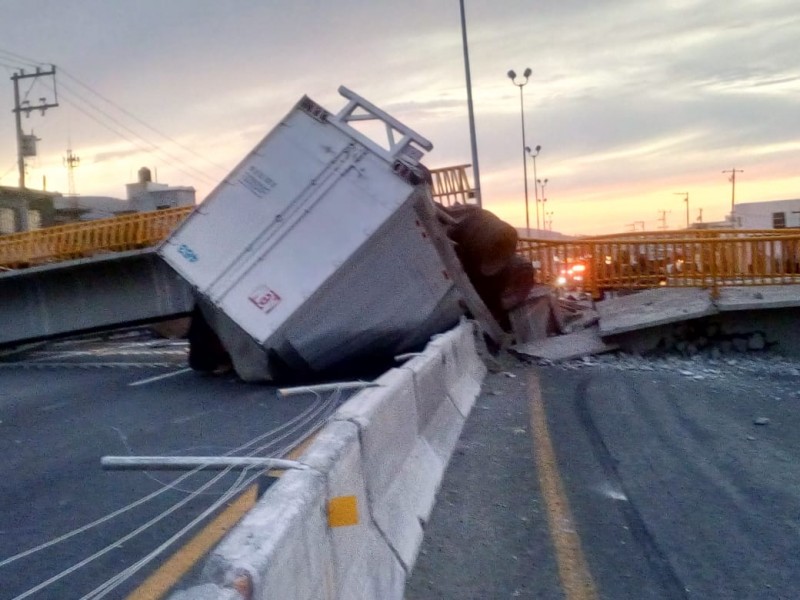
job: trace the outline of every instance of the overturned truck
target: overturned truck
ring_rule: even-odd
[[[466,311],[479,320],[485,335],[499,345],[504,335],[493,313],[470,282],[448,234],[470,228],[469,210],[447,212],[432,201],[429,171],[419,162],[431,142],[343,86],[339,91],[348,102],[334,115],[305,96],[159,247],[158,252],[193,288],[196,304],[190,335],[192,367],[212,371],[229,363],[246,382],[315,377],[336,370],[340,372],[419,348],[434,334],[451,327]],[[513,255],[517,232],[508,227],[494,230],[480,245],[506,258],[492,261],[477,260],[477,271],[497,275]],[[382,145],[357,128],[366,119],[381,124],[387,138]]]

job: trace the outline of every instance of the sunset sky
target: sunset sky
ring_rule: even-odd
[[[536,163],[539,179],[548,178],[546,211],[553,211],[553,229],[572,235],[629,231],[635,222],[656,230],[662,210],[671,229],[686,226],[683,192],[689,192],[691,220],[721,221],[730,210],[731,184],[723,171],[737,168],[736,202],[800,198],[800,14],[795,0],[650,0],[465,0],[484,206],[517,226],[525,226],[519,92],[505,73],[533,69],[524,93],[526,144],[543,146]],[[157,172],[160,182],[194,186],[201,200],[305,93],[334,113],[345,103],[336,90],[344,84],[430,139],[435,147],[424,161],[431,168],[471,162],[458,0],[357,1],[265,0],[78,0],[3,0],[0,27],[0,109],[0,185],[17,185],[12,73],[38,64],[56,64],[59,107],[23,120],[23,128],[41,138],[38,158],[29,163],[28,187],[40,188],[45,174],[48,190],[68,191],[63,157],[69,144],[82,160],[74,175],[78,194],[124,197],[124,187],[144,165]],[[34,104],[53,95],[51,82],[42,78],[31,88],[27,79],[21,92]],[[528,159],[530,217],[535,227],[532,162]]]

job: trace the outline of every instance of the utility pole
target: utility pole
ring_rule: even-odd
[[[689,192],[680,192],[678,193],[674,193],[674,195],[680,195],[684,196],[684,201],[686,205],[686,226],[687,230],[690,226],[689,205]]]
[[[76,195],[74,175],[74,170],[80,163],[80,158],[73,154],[71,147],[68,147],[66,157],[63,158],[63,162],[68,171],[68,195],[72,196]]]
[[[722,173],[725,174],[731,173],[731,177],[729,179],[732,183],[731,210],[731,224],[734,229],[736,225],[735,216],[735,193],[736,177],[736,173],[743,173],[743,170],[734,168],[730,170],[723,170]]]
[[[665,230],[668,228],[667,223],[667,215],[672,211],[664,210],[660,210],[659,212],[660,216],[658,220],[659,221],[661,222],[661,227],[660,225],[659,229]]]
[[[25,188],[25,157],[36,156],[36,144],[37,138],[33,135],[23,134],[21,118],[23,112],[28,118],[33,110],[40,110],[43,116],[48,108],[54,108],[58,106],[55,82],[55,66],[51,64],[51,69],[43,72],[39,66],[34,73],[25,73],[23,69],[11,76],[14,87],[14,111],[15,115],[18,157],[19,183],[20,190]],[[46,97],[40,97],[38,105],[31,105],[29,101],[20,99],[19,82],[24,79],[35,78],[53,76],[54,101],[48,102]]]
[[[701,208],[699,208],[699,212],[697,220],[697,222],[702,223],[703,221],[703,209]]]

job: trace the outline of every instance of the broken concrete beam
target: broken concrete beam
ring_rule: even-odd
[[[595,304],[599,317],[599,334],[603,337],[716,314],[718,310],[712,301],[708,290],[691,288],[659,288],[625,296],[604,300]]]
[[[545,338],[549,335],[561,331],[560,323],[553,312],[553,298],[550,290],[543,286],[536,286],[525,301],[508,312],[510,324],[517,343],[524,343]]]
[[[548,360],[554,362],[559,362],[612,351],[618,349],[618,345],[604,342],[600,336],[596,326],[588,329],[565,335],[557,336],[522,344],[518,344],[509,348],[512,352],[527,357]]]

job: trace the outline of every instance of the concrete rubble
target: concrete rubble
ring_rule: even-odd
[[[603,341],[598,332],[597,327],[592,327],[584,330],[516,345],[511,349],[512,353],[548,360],[554,362],[579,358],[584,356],[598,354],[617,350],[619,346],[613,343],[609,344]]]
[[[515,355],[551,364],[620,350],[635,355],[678,355],[686,357],[701,355],[712,360],[772,349],[789,356],[800,356],[800,321],[796,310],[800,305],[800,285],[723,288],[715,299],[709,290],[692,288],[659,288],[614,297],[595,302],[579,297],[560,297],[554,288],[536,286],[526,301],[511,311],[511,320],[517,343],[510,349]]]

